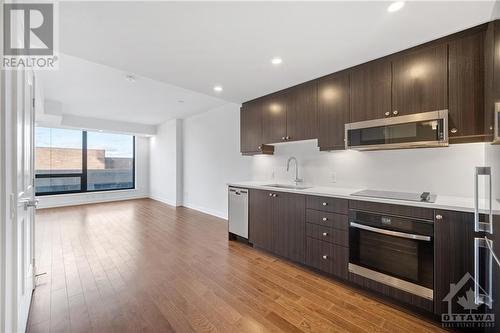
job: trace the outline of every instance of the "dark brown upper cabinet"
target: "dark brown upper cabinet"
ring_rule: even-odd
[[[317,85],[315,80],[292,88],[287,93],[286,122],[286,141],[297,141],[301,140],[314,139],[318,137],[318,122],[317,99]]]
[[[391,62],[386,59],[382,59],[364,64],[354,68],[351,72],[350,106],[351,108],[351,122],[356,122],[381,118],[390,116],[392,114],[391,105],[391,91],[392,79]]]
[[[436,46],[431,46],[414,50],[395,56],[392,63],[393,68],[392,101],[392,108],[393,115],[404,115],[432,111],[448,109],[448,55],[447,44],[440,44]]]
[[[345,134],[345,124],[350,121],[350,86],[349,73],[345,71],[324,77],[318,80],[318,104],[319,132],[318,145],[321,150],[328,150],[345,149],[345,144],[344,138]]]
[[[262,118],[263,142],[267,144],[276,143],[284,141],[286,137],[286,115],[287,107],[286,99],[287,97],[285,93],[281,92],[264,97],[260,102],[262,105]]]
[[[450,142],[465,140],[470,141],[475,139],[481,142],[486,135],[485,129],[484,110],[484,50],[485,32],[481,31],[474,34],[453,40],[449,44],[449,132]]]
[[[241,152],[249,154],[258,152],[262,144],[262,115],[260,107],[260,103],[256,102],[250,102],[243,104],[240,110],[240,144]]]
[[[494,129],[494,119],[495,103],[500,103],[500,20],[495,20],[497,21],[490,22],[487,27],[485,41],[485,76],[484,80],[485,84],[485,106],[484,110],[485,114],[485,129],[487,135],[488,133],[487,141],[491,141],[493,139]]]

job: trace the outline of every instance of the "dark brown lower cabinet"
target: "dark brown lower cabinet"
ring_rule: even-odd
[[[463,276],[467,273],[473,274],[474,256],[474,217],[472,213],[466,213],[460,212],[435,210],[436,217],[434,229],[435,238],[434,243],[435,254],[434,271],[434,301],[436,314],[446,313],[448,310],[448,304],[444,299],[450,291],[450,284],[455,284],[459,282]],[[460,306],[456,302],[452,302],[452,309],[456,309]]]
[[[273,211],[274,215],[273,228],[273,252],[281,256],[300,263],[304,263],[305,255],[305,195],[280,192],[282,193],[276,193],[276,197],[273,197]]]
[[[257,190],[250,190],[249,205],[249,241],[255,246],[291,260],[304,264],[305,252],[305,196],[298,194]]]
[[[349,255],[347,247],[337,245],[324,241],[308,237],[307,236],[306,247],[306,264],[327,273],[332,274],[343,279],[347,279],[348,275],[348,271],[347,268]]]
[[[260,190],[249,190],[249,241],[255,246],[269,251],[273,251],[273,239],[272,235],[273,229],[272,225],[273,221],[273,209],[272,192]]]

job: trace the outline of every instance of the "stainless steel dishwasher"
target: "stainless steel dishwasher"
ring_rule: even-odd
[[[248,190],[246,189],[231,187],[229,187],[229,208],[228,217],[229,221],[228,225],[229,239],[237,239],[236,235],[248,240]]]

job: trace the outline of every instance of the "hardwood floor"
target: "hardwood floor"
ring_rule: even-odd
[[[244,245],[227,240],[226,221],[186,208],[174,208],[149,199],[136,200],[72,207],[38,210],[36,225],[36,259],[39,273],[48,273],[38,278],[29,320],[29,332],[306,332],[436,332],[442,330],[433,324],[367,297],[339,283]]]

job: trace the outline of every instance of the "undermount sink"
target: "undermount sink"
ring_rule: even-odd
[[[266,185],[263,186],[265,186],[278,188],[289,189],[301,190],[311,188],[311,186],[292,185],[287,184],[270,184]]]

